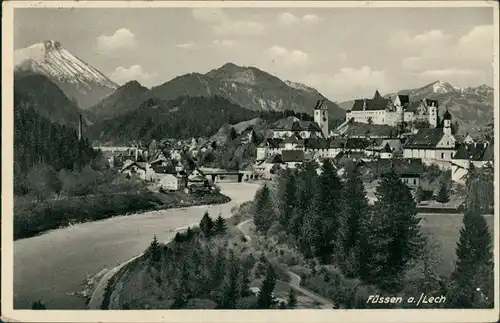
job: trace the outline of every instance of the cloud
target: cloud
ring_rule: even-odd
[[[129,81],[134,80],[141,82],[146,82],[156,75],[144,71],[140,65],[133,65],[128,68],[118,67],[111,73],[110,78],[111,79],[118,84],[124,84]]]
[[[301,19],[292,14],[288,12],[285,12],[278,15],[278,23],[281,25],[286,26],[290,26],[295,25],[301,22],[312,24],[318,23],[321,20],[319,16],[312,14],[308,14],[304,15]]]
[[[308,23],[310,23],[312,24],[320,22],[320,20],[321,20],[319,16],[312,14],[308,14],[303,16],[302,20]]]
[[[284,12],[284,13],[279,14],[278,18],[278,22],[279,24],[287,26],[295,24],[301,20],[294,15],[288,12]]]
[[[223,10],[219,8],[195,8],[192,12],[193,17],[197,20],[201,22],[208,23],[219,23],[228,20],[228,18]]]
[[[268,48],[266,52],[269,58],[275,63],[281,63],[285,66],[303,67],[308,64],[308,54],[300,50],[294,49],[296,50],[289,50],[285,48],[280,46],[275,45],[269,48]]]
[[[265,26],[259,22],[251,21],[228,21],[221,24],[214,26],[213,29],[216,35],[223,37],[232,36],[253,36],[260,35],[265,31]]]
[[[391,83],[383,70],[375,70],[368,66],[364,66],[358,69],[349,67],[342,68],[333,74],[311,74],[306,77],[305,82],[325,93],[329,93],[332,97],[329,99],[337,101],[347,100],[362,97],[370,97],[377,89],[382,92],[390,91],[391,87]]]
[[[114,34],[110,36],[102,35],[96,38],[96,47],[97,51],[101,53],[108,54],[115,52],[119,50],[134,49],[137,45],[137,40],[132,32],[125,28],[117,29]]]
[[[493,58],[493,26],[489,25],[475,27],[461,37],[452,42],[452,37],[444,34],[440,30],[435,30],[404,39],[402,43],[413,50],[412,55],[402,59],[401,66],[408,71],[418,72],[429,71],[425,75],[431,75],[441,71],[442,79],[447,75],[457,77],[459,74],[463,76],[466,70],[474,70],[479,67],[486,68],[491,65]],[[456,66],[468,67],[457,69]]]
[[[236,43],[236,41],[229,39],[223,39],[219,40],[213,40],[212,42],[206,43],[189,43],[177,44],[176,47],[181,49],[194,51],[199,50],[213,48],[231,48],[235,47]]]

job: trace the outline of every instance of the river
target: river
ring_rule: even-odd
[[[223,217],[230,217],[232,208],[253,198],[259,185],[247,183],[220,183],[221,192],[233,200],[227,204],[155,211],[125,216],[120,216],[100,221],[85,223],[51,231],[36,237],[14,241],[14,309],[31,308],[32,302],[41,298],[49,309],[85,309],[84,300],[77,296],[69,296],[68,293],[82,291],[82,282],[86,275],[94,275],[106,268],[110,269],[144,251],[155,234],[161,242],[173,238],[175,229],[198,223],[206,210],[214,217],[221,213]]]

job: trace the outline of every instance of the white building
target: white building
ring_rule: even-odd
[[[447,110],[443,117],[443,128],[420,129],[416,134],[409,138],[408,142],[404,145],[404,158],[422,159],[427,164],[435,164],[442,168],[450,169],[451,165],[450,163],[453,158],[456,151],[456,140],[452,133],[451,126],[451,115]]]
[[[382,124],[392,126],[396,126],[404,122],[409,123],[417,121],[427,121],[432,129],[437,127],[438,101],[425,99],[415,102],[411,102],[408,95],[395,95],[392,99],[384,98],[376,91],[373,99],[363,99],[355,100],[352,109],[347,111],[346,116],[346,120],[353,119],[354,122],[365,123]]]

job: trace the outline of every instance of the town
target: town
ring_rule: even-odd
[[[492,138],[474,138],[469,135],[459,137],[453,130],[452,115],[446,109],[439,118],[439,101],[424,99],[415,102],[407,95],[395,95],[392,99],[384,98],[376,91],[373,98],[356,100],[343,123],[334,129],[330,129],[328,112],[319,99],[313,111],[314,121],[304,121],[292,116],[282,119],[275,123],[271,136],[264,138],[257,144],[254,162],[244,169],[228,170],[205,167],[197,161],[199,156],[217,149],[217,142],[201,138],[187,140],[164,139],[158,142],[154,140],[146,145],[136,145],[129,147],[95,147],[102,150],[111,167],[117,168],[128,177],[137,177],[149,183],[157,190],[172,191],[183,190],[187,192],[195,190],[208,190],[219,180],[249,181],[260,180],[271,180],[281,169],[296,168],[305,162],[315,162],[319,167],[325,159],[332,160],[340,175],[346,162],[353,162],[373,172],[378,172],[392,168],[400,175],[402,180],[415,192],[422,185],[424,190],[428,187],[422,179],[425,167],[436,167],[443,172],[450,171],[452,184],[464,184],[470,167],[482,168],[492,164],[494,159]],[[250,125],[236,139],[243,143],[254,142],[257,135]],[[431,195],[437,192],[438,186]]]

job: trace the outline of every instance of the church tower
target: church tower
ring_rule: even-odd
[[[324,138],[328,138],[329,136],[329,128],[328,124],[329,120],[328,115],[328,111],[327,107],[323,104],[325,100],[319,100],[316,105],[314,109],[314,121],[317,123],[321,130],[324,137]]]
[[[443,133],[446,134],[450,135],[452,134],[451,123],[451,115],[447,109],[445,113],[443,116]]]

